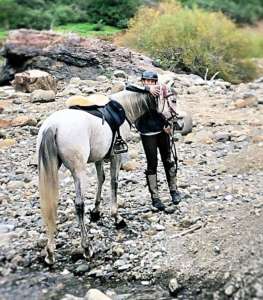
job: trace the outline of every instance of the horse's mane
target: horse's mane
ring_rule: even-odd
[[[152,102],[151,104],[150,98],[148,94],[132,92],[125,90],[111,95],[109,99],[115,100],[121,104],[126,112],[128,120],[129,119],[132,123],[136,120],[141,116],[147,111],[152,108],[153,104]]]

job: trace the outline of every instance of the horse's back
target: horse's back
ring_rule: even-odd
[[[106,154],[111,144],[112,134],[111,130],[108,124],[102,121],[102,119],[81,110],[69,109],[59,111],[55,112],[44,121],[40,129],[38,139],[38,146],[41,140],[43,132],[48,128],[51,128],[56,136],[56,140],[60,155],[66,159],[71,159],[77,156],[81,157],[86,161],[94,161],[102,159]]]

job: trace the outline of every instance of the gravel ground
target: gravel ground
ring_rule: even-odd
[[[85,260],[79,247],[80,231],[77,225],[73,202],[75,193],[71,176],[65,168],[60,169],[60,200],[58,214],[56,265],[51,269],[43,264],[43,249],[46,240],[40,214],[35,159],[35,147],[36,137],[40,124],[51,112],[63,108],[65,100],[71,94],[84,92],[88,89],[107,92],[114,81],[92,81],[71,80],[70,84],[60,84],[55,103],[30,103],[30,94],[15,92],[10,86],[0,88],[0,163],[1,167],[0,184],[0,291],[3,299],[61,299],[66,294],[83,297],[90,286],[115,291],[115,299],[174,299],[168,292],[168,283],[173,284],[174,297],[181,299],[263,299],[263,224],[262,219],[263,197],[263,116],[263,78],[251,83],[235,86],[219,80],[207,82],[196,76],[176,74],[175,81],[178,92],[179,107],[192,113],[194,121],[193,132],[184,137],[177,133],[177,148],[179,159],[178,183],[183,199],[173,213],[163,169],[160,164],[158,176],[162,198],[171,211],[159,213],[152,210],[144,176],[145,159],[138,135],[134,130],[129,144],[131,161],[136,168],[133,172],[121,171],[119,189],[120,214],[126,219],[128,227],[117,231],[110,216],[109,168],[106,163],[106,180],[103,191],[102,218],[98,223],[89,223],[89,209],[93,208],[96,183],[95,169],[93,165],[87,166],[89,182],[86,203],[86,217],[91,241],[95,248],[95,256],[90,262]],[[14,123],[5,123],[12,119]]]

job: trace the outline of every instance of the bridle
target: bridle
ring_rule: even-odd
[[[165,118],[167,123],[171,128],[172,130],[170,134],[169,133],[170,139],[170,147],[173,158],[175,163],[176,170],[177,172],[178,166],[177,151],[176,151],[174,134],[175,128],[175,122],[172,121],[178,119],[178,114],[172,106],[169,100],[168,101],[169,97],[170,97],[174,95],[174,93],[170,93],[166,95],[163,95],[163,93],[161,93],[159,98],[163,100],[163,104],[162,108],[161,113],[163,113],[165,106],[165,101],[167,101],[168,108],[171,115],[169,118]],[[176,103],[176,99],[175,101],[171,101],[175,103]]]

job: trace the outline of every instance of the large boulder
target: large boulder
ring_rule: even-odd
[[[28,92],[30,93],[37,90],[53,90],[55,93],[57,90],[57,86],[55,78],[47,72],[39,70],[29,70],[24,72],[15,74],[15,78],[12,82],[12,86],[14,87],[16,91]]]
[[[128,49],[118,47],[109,42],[93,38],[83,38],[72,34],[67,36],[58,34],[49,31],[21,30],[10,31],[9,35],[4,45],[1,55],[6,58],[5,64],[0,71],[0,85],[5,85],[14,79],[14,75],[19,72],[32,69],[36,69],[45,71],[56,77],[59,80],[69,79],[73,77],[78,77],[82,79],[93,79],[102,74],[113,74],[115,70],[121,70],[128,74],[138,74],[143,70],[152,67],[152,61],[148,58],[140,54],[135,53]]]

